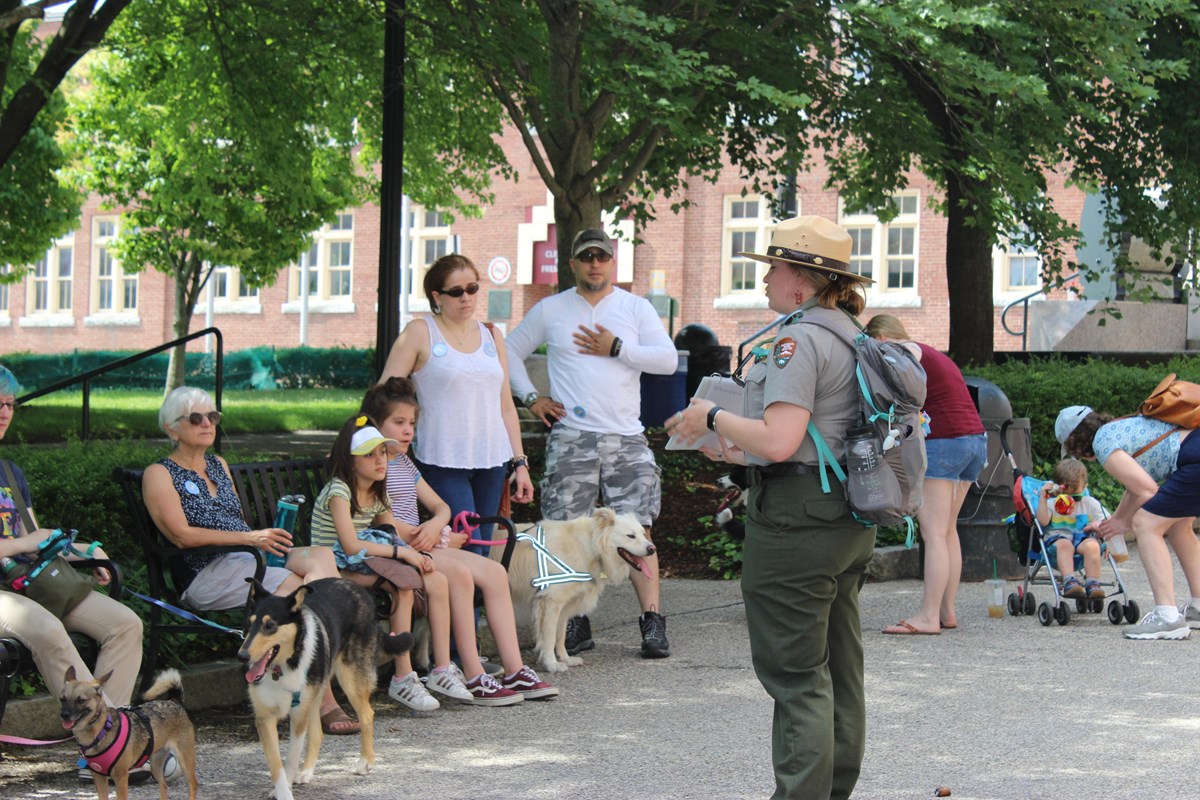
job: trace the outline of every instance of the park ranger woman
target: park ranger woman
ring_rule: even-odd
[[[811,421],[838,461],[845,465],[845,431],[856,423],[859,406],[852,351],[836,334],[807,319],[842,328],[851,337],[858,332],[854,319],[866,305],[863,287],[871,281],[849,271],[852,240],[842,228],[820,216],[803,216],[779,223],[766,254],[739,254],[771,264],[764,280],[770,309],[789,316],[772,342],[763,344],[746,375],[743,416],[721,410],[706,400],[696,400],[667,422],[671,432],[693,442],[712,429],[719,435],[719,448],[701,448],[711,459],[748,464],[750,480],[742,583],[754,668],[761,683],[775,701],[772,743],[776,788],[773,798],[847,798],[857,782],[864,751],[865,713],[862,645],[858,598],[876,533],[853,519],[840,482],[833,480],[823,492],[816,445],[807,431]]]

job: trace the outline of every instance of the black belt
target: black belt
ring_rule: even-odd
[[[748,471],[752,478],[760,480],[772,478],[801,476],[815,471],[817,467],[795,462],[783,462],[760,466],[749,466]]]

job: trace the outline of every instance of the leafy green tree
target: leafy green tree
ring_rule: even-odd
[[[891,213],[885,198],[906,185],[906,172],[917,169],[936,182],[944,194],[938,205],[947,218],[947,279],[950,301],[950,349],[962,362],[990,362],[993,353],[992,248],[1003,237],[1038,246],[1047,256],[1050,274],[1062,271],[1062,244],[1078,235],[1077,225],[1060,214],[1047,194],[1046,175],[1059,168],[1085,187],[1110,187],[1146,216],[1152,213],[1138,197],[1170,170],[1151,161],[1162,152],[1137,156],[1168,123],[1154,116],[1158,81],[1181,81],[1187,73],[1182,60],[1146,47],[1154,24],[1163,17],[1188,12],[1190,1],[1124,0],[1101,4],[1078,0],[966,3],[955,0],[896,0],[886,3],[846,3],[839,20],[840,59],[832,73],[838,99],[813,119],[824,132],[818,141],[827,149],[834,182],[851,206],[882,208],[881,217]]]
[[[417,71],[433,67],[436,79],[423,84],[445,125],[468,118],[475,133],[499,131],[504,121],[515,126],[553,200],[558,240],[560,288],[574,284],[567,264],[569,243],[580,228],[599,225],[602,211],[619,209],[642,225],[654,216],[653,198],[661,192],[676,210],[685,202],[678,194],[692,178],[716,180],[724,158],[768,185],[803,161],[810,135],[805,113],[822,79],[824,60],[833,56],[834,21],[822,4],[762,2],[611,0],[409,0],[409,66],[406,77],[410,86]],[[493,164],[502,164],[502,155],[492,150]]]
[[[186,336],[197,300],[216,266],[236,266],[250,286],[268,285],[309,246],[312,233],[341,209],[365,201],[374,175],[356,164],[357,120],[378,93],[378,65],[383,32],[372,3],[341,2],[334,14],[327,3],[299,0],[245,4],[187,0],[145,0],[128,12],[112,30],[109,54],[94,65],[91,86],[77,110],[83,181],[123,213],[116,249],[126,271],[149,266],[174,278],[174,333]],[[173,356],[166,388],[182,383],[182,347]]]

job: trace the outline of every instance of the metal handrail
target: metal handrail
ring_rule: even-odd
[[[1022,343],[1021,352],[1027,351],[1027,342],[1029,301],[1034,298],[1045,293],[1046,287],[1042,287],[1005,305],[1001,312],[1000,321],[1004,330],[1011,335],[1020,336]],[[1012,330],[1007,321],[1007,315],[1010,310],[1017,305],[1022,305],[1023,328],[1020,332]],[[1056,281],[1058,287],[1083,275],[1082,271]]]
[[[212,335],[216,337],[215,390],[215,402],[217,411],[221,410],[223,387],[223,335],[217,327],[209,327],[186,336],[175,339],[157,347],[109,363],[21,396],[16,401],[21,404],[78,384],[82,384],[82,412],[81,439],[87,442],[90,438],[90,404],[91,382],[94,378],[103,375],[203,336]],[[214,447],[220,452],[221,434],[219,426]]]
[[[781,315],[772,322],[757,331],[749,337],[741,342],[738,347],[738,356],[737,361],[738,365],[742,365],[744,351],[745,347],[773,328],[777,327],[791,315]]]

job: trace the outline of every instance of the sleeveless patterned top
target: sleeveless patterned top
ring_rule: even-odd
[[[218,487],[215,497],[210,494],[207,483],[197,472],[184,468],[168,457],[159,461],[169,472],[188,524],[195,527],[227,531],[249,531],[240,502],[230,478],[215,455],[205,454],[206,475]],[[185,555],[182,560],[191,573],[188,580],[219,556],[219,554]]]

